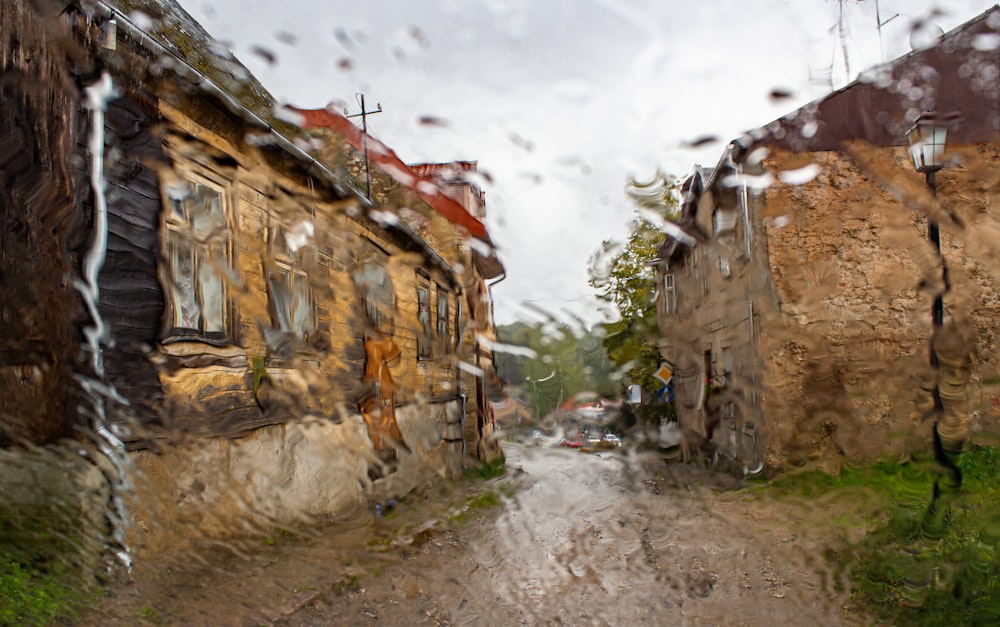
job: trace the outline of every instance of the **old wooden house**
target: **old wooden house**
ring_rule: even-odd
[[[863,74],[858,81],[730,143],[715,168],[699,168],[685,181],[681,226],[689,237],[667,237],[658,257],[658,318],[665,338],[664,357],[672,362],[678,414],[691,457],[701,454],[738,472],[774,471],[812,463],[835,468],[841,463],[930,450],[935,439],[949,447],[1000,433],[997,286],[998,271],[994,237],[998,227],[1000,134],[997,32],[1000,28],[1000,11],[995,7],[926,47]],[[934,179],[915,169],[906,133],[925,110],[949,123],[943,164]]]
[[[359,189],[347,164],[326,158],[302,129],[279,119],[272,96],[172,0],[119,0],[81,4],[6,2],[0,28],[5,78],[0,123],[4,298],[0,372],[3,390],[0,444],[45,444],[98,432],[129,449],[136,473],[137,516],[169,520],[197,516],[201,532],[225,533],[232,518],[250,511],[268,520],[330,515],[368,496],[398,493],[429,477],[459,473],[464,454],[497,457],[485,395],[492,364],[479,342],[493,329],[485,281],[503,275],[481,219],[413,173],[385,177],[386,193]],[[329,154],[357,154],[357,129],[328,139]]]

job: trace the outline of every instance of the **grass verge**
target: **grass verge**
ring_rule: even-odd
[[[973,625],[1000,624],[1000,451],[992,446],[970,448],[954,459],[963,477],[960,485],[951,484],[948,474],[932,459],[915,459],[906,463],[886,462],[866,467],[845,469],[837,476],[816,472],[788,475],[773,481],[767,489],[775,497],[833,498],[832,503],[866,494],[871,498],[873,517],[865,521],[831,512],[832,520],[846,530],[861,523],[869,530],[862,540],[841,550],[827,552],[826,559],[835,570],[849,572],[853,603],[883,623],[903,625]]]

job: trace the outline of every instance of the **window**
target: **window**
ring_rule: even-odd
[[[671,273],[669,273],[664,276],[664,288],[665,310],[667,314],[675,313],[677,309],[677,301],[675,287],[675,276]]]
[[[392,283],[386,267],[388,259],[388,255],[380,251],[372,254],[361,264],[359,270],[355,274],[354,280],[360,294],[368,321],[375,329],[387,335],[392,335],[394,331],[394,321],[395,301]]]
[[[719,259],[720,272],[723,278],[730,278],[731,274],[731,270],[728,258],[722,255]]]
[[[417,314],[419,326],[417,330],[417,356],[418,360],[429,359],[431,356],[431,336],[432,332],[430,302],[430,284],[428,278],[418,272],[417,281]]]
[[[201,179],[192,179],[167,187],[166,231],[166,254],[168,262],[168,339],[194,338],[218,343],[233,342],[234,317],[223,276],[232,266],[232,251],[231,232],[227,218],[228,210],[224,187]]]
[[[313,226],[311,220],[304,220],[289,227],[278,222],[271,225],[271,255],[274,263],[268,273],[268,286],[271,303],[273,327],[284,333],[291,334],[301,340],[308,340],[313,336],[316,328],[315,321],[315,305],[306,268],[307,264],[308,244],[313,234]]]
[[[714,215],[714,223],[715,235],[718,236],[727,233],[731,233],[736,230],[736,225],[740,217],[740,212],[735,209],[726,210],[724,209],[717,209]]]
[[[449,337],[448,328],[449,330],[449,319],[448,321],[449,312],[448,293],[438,284],[437,289],[436,328],[438,340],[443,343],[448,341]]]
[[[732,349],[728,346],[721,347],[721,358],[723,371],[720,380],[720,385],[728,385],[732,383],[732,376],[734,368],[734,355]]]

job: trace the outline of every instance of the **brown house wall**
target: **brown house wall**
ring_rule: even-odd
[[[811,161],[822,167],[819,177],[800,187],[777,182],[764,193],[760,212],[767,230],[768,261],[780,306],[761,328],[758,350],[765,362],[763,407],[772,440],[769,462],[774,467],[813,460],[866,459],[930,448],[934,386],[941,375],[930,366],[932,299],[942,286],[940,262],[927,239],[927,220],[919,205],[930,200],[922,176],[914,172],[906,149],[855,147],[851,157],[835,151],[797,155],[776,152],[766,165],[774,173]],[[997,262],[993,237],[998,227],[997,149],[994,143],[954,149],[972,156],[964,163],[953,162],[937,175],[941,209],[930,208],[942,221],[942,248],[952,288],[944,297],[946,334],[958,337],[973,357],[970,380],[959,389],[961,411],[970,419],[970,435],[998,433],[998,410],[994,402],[997,371]],[[960,217],[963,227],[948,224],[948,212]]]
[[[241,284],[231,286],[238,314],[239,346],[218,349],[225,361],[165,374],[163,380],[177,419],[214,423],[226,431],[277,422],[309,412],[340,419],[337,408],[352,410],[367,390],[361,383],[365,363],[364,330],[367,324],[353,280],[365,246],[374,246],[388,253],[387,267],[396,297],[395,340],[403,356],[391,366],[398,404],[452,400],[458,396],[455,357],[447,342],[436,343],[434,359],[417,360],[417,268],[423,268],[430,278],[432,319],[436,320],[436,294],[440,289],[449,295],[449,329],[455,329],[458,295],[452,279],[429,263],[423,253],[401,247],[397,236],[370,230],[369,223],[348,216],[349,203],[320,200],[311,203],[315,214],[315,253],[306,266],[316,304],[318,335],[309,348],[293,359],[275,358],[262,332],[273,321],[264,267],[269,256],[268,243],[273,224],[302,217],[301,199],[315,196],[316,191],[271,169],[247,146],[234,146],[167,106],[167,115],[201,144],[185,147],[184,152],[205,152],[208,162],[221,160],[221,155],[236,154],[241,164],[233,180],[237,190],[235,270]],[[272,389],[264,391],[274,405],[261,410],[253,398],[251,362],[263,358]],[[169,354],[203,350],[196,341],[186,346],[166,345],[164,351]],[[224,149],[216,156],[211,145]],[[194,404],[177,399],[198,399]]]
[[[75,273],[78,252],[86,246],[79,198],[72,193],[75,187],[86,184],[68,158],[86,125],[86,113],[81,107],[74,72],[87,73],[89,66],[70,67],[66,59],[76,59],[75,50],[47,27],[62,7],[28,5],[12,0],[0,12],[0,62],[5,80],[0,81],[0,225],[0,289],[5,296],[0,304],[0,447],[24,440],[44,445],[76,434],[76,409],[83,397],[74,377],[86,367],[80,360],[78,327],[87,317],[74,286],[64,278]]]
[[[66,58],[74,58],[74,72],[95,79],[96,58],[102,56],[120,94],[109,105],[104,123],[108,212],[108,250],[99,279],[99,311],[108,328],[103,355],[107,377],[125,403],[109,402],[107,410],[132,446],[143,447],[172,431],[232,435],[311,414],[338,420],[356,414],[358,401],[370,390],[364,382],[366,315],[354,280],[363,252],[373,245],[385,251],[396,298],[394,339],[402,356],[389,366],[396,385],[396,405],[441,404],[476,396],[475,377],[461,374],[458,362],[475,363],[472,316],[478,313],[465,305],[464,285],[477,285],[470,252],[456,228],[382,173],[373,172],[383,210],[408,214],[418,229],[378,225],[357,208],[360,202],[307,171],[315,167],[260,139],[270,134],[245,122],[246,116],[168,69],[159,68],[155,53],[120,28],[116,51],[103,54],[93,42],[98,24],[69,12],[46,22],[57,39],[48,39],[37,11],[14,2],[1,21],[5,70],[24,71],[26,79],[3,82],[4,101],[24,104],[3,109],[1,139],[5,147],[3,205],[5,259],[36,259],[43,265],[10,267],[2,274],[6,292],[26,295],[5,305],[0,382],[4,388],[2,445],[26,437],[37,444],[72,434],[85,419],[72,410],[81,404],[72,375],[86,369],[79,351],[81,330],[88,322],[77,293],[65,278],[79,272],[80,256],[89,244],[93,200],[87,183],[89,118],[81,105],[83,95],[69,75]],[[211,343],[169,337],[170,286],[164,194],[169,178],[194,171],[226,184],[233,267],[224,269],[234,340]],[[314,213],[315,241],[302,266],[308,271],[317,331],[305,344],[285,353],[266,340],[274,316],[266,279],[274,224],[301,216],[303,210]],[[448,338],[434,341],[432,359],[417,360],[417,268],[423,269],[431,286],[431,327],[436,329],[437,291],[448,295]],[[20,252],[18,219],[27,238],[52,237]],[[33,44],[32,63],[15,57]],[[23,90],[34,81],[46,83],[45,91]],[[24,303],[37,303],[37,308],[25,316]],[[463,338],[457,351],[451,337]]]

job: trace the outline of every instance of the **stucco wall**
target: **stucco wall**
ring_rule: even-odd
[[[992,406],[992,385],[982,385],[996,376],[997,278],[1000,268],[994,252],[998,222],[997,149],[990,145],[953,149],[952,155],[966,154],[963,162],[954,161],[937,175],[939,204],[932,201],[922,176],[915,172],[904,147],[877,149],[855,144],[842,153],[775,154],[765,163],[772,174],[816,163],[821,173],[805,185],[794,186],[778,182],[764,192],[761,214],[765,225],[771,277],[778,296],[778,308],[761,326],[758,352],[764,360],[764,408],[771,440],[768,462],[773,467],[819,460],[828,465],[886,454],[902,455],[931,446],[933,388],[942,376],[930,366],[932,300],[943,288],[941,262],[927,239],[927,213],[941,224],[943,253],[952,287],[945,297],[945,334],[963,338],[958,353],[974,354],[969,385],[961,384],[961,409],[970,419],[971,433],[997,432],[997,408]]]
[[[368,468],[377,465],[361,416],[353,414],[339,423],[318,419],[297,421],[261,428],[240,439],[204,439],[134,453],[133,499],[128,508],[132,516],[131,543],[141,553],[185,545],[198,538],[224,538],[280,527],[316,523],[358,515],[370,501],[402,496],[422,483],[456,475],[461,471],[461,444],[444,441],[449,425],[461,421],[459,402],[405,406],[397,409],[397,419],[409,452],[399,449],[397,469],[372,482]]]

